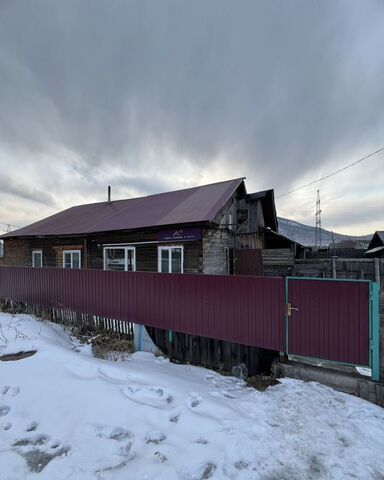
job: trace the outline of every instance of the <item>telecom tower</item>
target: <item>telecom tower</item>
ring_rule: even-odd
[[[316,249],[318,249],[322,247],[322,238],[321,219],[321,215],[320,194],[320,190],[317,190],[316,212],[316,217],[315,238],[315,245]]]

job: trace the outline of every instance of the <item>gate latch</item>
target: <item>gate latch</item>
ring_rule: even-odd
[[[287,303],[287,316],[290,317],[292,316],[292,310],[298,311],[299,309],[295,307],[293,307],[291,303]]]

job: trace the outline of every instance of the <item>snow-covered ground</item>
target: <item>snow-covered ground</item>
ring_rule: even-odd
[[[59,326],[38,321],[28,316],[0,314],[0,355],[35,349],[37,354],[17,361],[0,362],[0,480],[40,479],[116,480],[143,479],[262,479],[267,480],[304,479],[382,479],[384,475],[384,410],[360,399],[340,393],[318,384],[287,380],[262,392],[245,387],[242,381],[201,368],[174,364],[148,353],[135,353],[129,361],[116,363],[93,358],[88,346],[81,346]]]

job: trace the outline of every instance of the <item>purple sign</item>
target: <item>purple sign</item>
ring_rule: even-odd
[[[190,228],[180,228],[161,230],[158,234],[158,241],[168,242],[189,241],[202,240],[202,232],[201,228],[192,227]]]

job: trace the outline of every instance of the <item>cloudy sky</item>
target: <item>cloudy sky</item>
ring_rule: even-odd
[[[243,176],[247,177],[248,192],[274,187],[277,196],[340,168],[384,146],[384,0],[378,0],[150,0],[24,0],[0,0],[0,221],[21,226],[75,204],[106,200],[107,185],[112,185],[114,199],[143,195]],[[278,215],[313,225],[317,187],[321,191],[324,227],[344,233],[361,234],[384,228],[384,156],[383,152],[328,180],[277,199]]]

